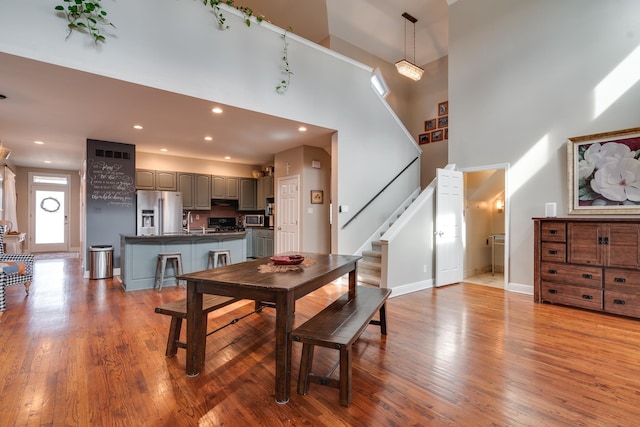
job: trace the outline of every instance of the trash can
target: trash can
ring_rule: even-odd
[[[101,279],[113,277],[113,246],[109,245],[94,245],[89,248],[89,279]]]

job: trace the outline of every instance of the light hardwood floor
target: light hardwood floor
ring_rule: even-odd
[[[7,310],[0,318],[0,426],[436,426],[446,425],[467,426],[637,426],[640,421],[640,321],[550,305],[535,305],[531,296],[509,293],[490,287],[464,283],[389,299],[387,309],[389,336],[380,338],[379,328],[369,327],[354,349],[353,404],[349,409],[338,404],[338,390],[311,384],[309,396],[299,396],[295,390],[301,347],[294,343],[292,397],[288,404],[280,405],[274,401],[274,313],[269,310],[253,315],[208,337],[205,368],[197,378],[185,377],[185,350],[169,360],[164,355],[169,319],[153,312],[156,305],[183,297],[185,288],[166,286],[161,294],[151,290],[124,292],[115,280],[84,280],[78,259],[36,261],[35,279],[28,298],[20,287],[7,288]],[[344,291],[345,287],[330,285],[298,301],[295,323],[300,324]],[[237,303],[209,316],[210,329],[251,311],[252,303]],[[337,352],[318,348],[316,356],[318,371],[328,371],[337,358]]]

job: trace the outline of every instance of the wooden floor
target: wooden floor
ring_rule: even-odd
[[[184,296],[184,288],[165,287],[161,294],[148,290],[125,293],[115,280],[84,280],[78,259],[36,261],[35,281],[27,298],[20,287],[7,288],[7,310],[0,318],[0,426],[17,426],[439,426],[443,425],[470,426],[638,426],[640,422],[640,321],[556,306],[533,304],[531,297],[484,286],[463,284],[392,298],[387,305],[389,336],[380,338],[379,328],[369,327],[354,349],[353,404],[349,409],[338,404],[338,390],[312,384],[306,397],[295,392],[301,346],[294,344],[292,397],[288,404],[280,405],[274,401],[274,315],[271,309],[251,316],[209,337],[204,369],[198,377],[186,378],[184,349],[173,359],[164,356],[170,318],[154,313],[155,306]],[[296,326],[346,290],[331,284],[297,302]],[[251,303],[237,303],[209,316],[209,329],[251,312]],[[329,371],[337,357],[337,351],[317,349],[316,367]]]

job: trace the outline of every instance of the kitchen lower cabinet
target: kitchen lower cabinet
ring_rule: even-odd
[[[253,258],[259,258],[266,257],[274,255],[274,231],[269,229],[261,229],[255,228],[252,229],[253,251]]]
[[[615,218],[534,218],[534,301],[540,303],[544,302],[560,304],[633,317],[640,317],[640,220]]]

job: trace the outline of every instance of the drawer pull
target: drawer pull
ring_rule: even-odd
[[[615,277],[614,280],[614,282],[618,283],[622,283],[626,282],[626,279],[622,277]]]
[[[625,305],[626,304],[625,300],[615,299],[613,301],[614,304],[623,305]]]
[[[558,234],[558,230],[549,230],[549,234],[556,235],[554,234]]]
[[[558,292],[557,290],[553,289],[549,289],[548,292],[552,294],[557,294]]]
[[[548,253],[552,255],[554,255],[558,254],[558,251],[556,250],[549,250]]]
[[[557,270],[553,269],[549,269],[548,272],[550,274],[557,274]]]
[[[582,298],[588,300],[593,300],[593,296],[591,295],[584,294],[583,293]]]
[[[594,277],[590,274],[585,274],[587,273],[583,274],[582,273],[582,277],[586,279],[591,279]]]

